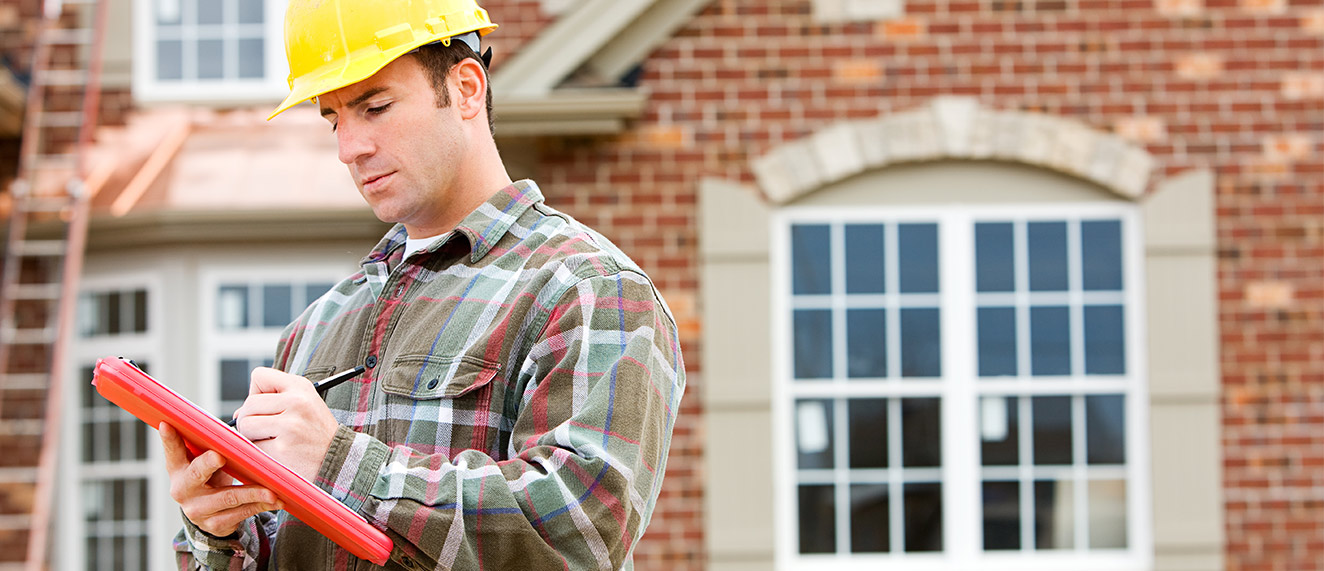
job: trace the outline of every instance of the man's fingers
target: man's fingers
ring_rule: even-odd
[[[250,376],[250,395],[265,393],[272,393],[281,392],[300,385],[310,385],[311,383],[302,377],[267,367],[258,367],[253,370]]]
[[[163,421],[158,427],[158,431],[164,450],[167,470],[172,473],[184,468],[189,464],[186,448],[182,439],[172,427]]]

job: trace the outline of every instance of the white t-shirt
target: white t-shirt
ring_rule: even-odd
[[[407,258],[415,252],[425,249],[434,242],[449,236],[451,232],[440,235],[416,239],[411,237],[407,238],[403,257]]]

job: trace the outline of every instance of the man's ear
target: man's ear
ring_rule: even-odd
[[[477,118],[486,108],[487,76],[481,65],[472,58],[465,58],[454,66],[450,72],[451,84],[456,91],[455,104],[461,113],[462,118],[466,120]]]

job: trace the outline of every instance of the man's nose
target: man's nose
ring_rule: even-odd
[[[350,121],[341,121],[337,126],[336,132],[338,145],[338,157],[341,162],[347,165],[351,165],[361,158],[371,155],[374,149],[371,139],[363,129],[359,128]]]

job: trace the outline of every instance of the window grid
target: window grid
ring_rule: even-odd
[[[135,97],[148,101],[195,101],[213,103],[255,102],[282,98],[286,91],[287,65],[280,47],[285,0],[134,0],[135,26],[143,32],[133,37],[135,57],[134,82]],[[199,5],[213,12],[204,22],[200,18]]]
[[[1082,221],[1094,221],[1093,214],[1081,218],[1079,208],[1042,207],[937,213],[919,207],[908,212],[845,213],[809,208],[786,212],[780,219],[783,229],[801,225],[828,225],[831,229],[832,287],[828,293],[807,294],[785,289],[789,309],[830,309],[832,316],[832,373],[826,378],[789,381],[786,395],[797,401],[813,398],[830,399],[834,410],[834,464],[830,483],[835,486],[836,557],[829,560],[820,555],[797,555],[795,547],[788,548],[798,567],[833,568],[854,561],[907,561],[919,568],[945,569],[957,564],[943,561],[983,562],[991,568],[1018,568],[1031,560],[1039,569],[1080,562],[1083,568],[1139,567],[1145,559],[1144,502],[1133,498],[1146,490],[1135,486],[1144,471],[1136,449],[1143,408],[1135,397],[1143,377],[1137,369],[1136,302],[1134,274],[1137,270],[1132,208],[1112,206],[1102,207],[1105,219],[1120,220],[1124,285],[1112,291],[1086,290],[1082,279]],[[951,403],[971,402],[974,409],[985,397],[1008,397],[1020,410],[1016,466],[983,466],[978,457],[980,436],[973,436],[976,470],[964,475],[950,472],[954,465],[943,459],[944,468],[933,470],[939,481],[945,473],[954,480],[943,483],[942,496],[977,502],[967,507],[943,506],[942,511],[973,513],[966,507],[981,511],[981,482],[1016,482],[1020,514],[1020,550],[984,550],[981,538],[959,539],[956,546],[944,540],[943,548],[959,548],[936,560],[930,555],[905,551],[905,513],[898,505],[906,490],[904,484],[922,473],[911,469],[898,470],[899,462],[894,458],[881,471],[852,468],[845,461],[851,435],[845,413],[852,398],[885,398],[889,409],[900,408],[902,397],[940,397],[944,411]],[[932,300],[899,296],[897,225],[939,219],[940,238],[949,236],[943,225],[960,224],[973,228],[976,223],[1008,219],[1017,219],[1014,257],[1017,261],[1014,291],[961,293],[955,296],[932,294]],[[942,307],[944,325],[949,312],[968,306],[973,326],[975,308],[999,306],[1014,310],[1016,375],[1009,377],[980,377],[974,367],[970,381],[949,378],[947,366],[937,379],[902,379],[899,373],[901,336],[897,334],[902,306]],[[887,378],[862,380],[847,374],[845,310],[881,306],[887,310]],[[891,499],[889,553],[863,554],[850,552],[850,491],[841,489],[846,485],[877,483],[885,473]],[[882,223],[887,228],[885,243],[885,292],[880,294],[846,293],[843,288],[845,225]],[[1027,263],[1027,221],[1041,220],[1066,223],[1066,291],[1030,291]],[[1035,375],[1031,374],[1030,308],[1052,303],[1066,310],[1069,368],[1061,375]],[[1035,396],[1066,397],[1069,403],[1070,465],[1035,466],[1031,403]],[[1073,521],[1069,550],[1035,550],[1034,518],[1036,482],[1059,481],[1069,483]],[[1106,400],[1118,396],[1110,409],[1124,412],[1125,458],[1121,464],[1090,464],[1090,413],[1086,402],[1095,394]],[[1122,323],[1122,337],[1101,340],[1124,348],[1122,374],[1087,374],[1087,355],[1095,341],[1086,337],[1088,306],[1116,307],[1114,323]],[[1116,513],[1099,515],[1104,526],[1122,524],[1122,535],[1105,539],[1122,545],[1091,549],[1100,539],[1091,534],[1091,507],[1107,501],[1126,507],[1119,520]],[[822,471],[800,470],[792,455],[793,489],[803,484],[828,484]],[[888,414],[889,456],[900,457],[901,415]],[[970,391],[974,401],[952,400],[955,391]],[[944,522],[944,537],[962,526],[956,522]],[[949,357],[946,332],[942,333],[944,362]],[[956,491],[968,481],[975,495]],[[948,431],[949,412],[944,412],[942,430]],[[943,290],[965,285],[944,283]],[[782,370],[793,373],[783,378],[794,378],[794,366]],[[977,521],[974,526],[960,531],[982,529]],[[942,257],[951,254],[939,244]],[[973,252],[966,255],[973,268]],[[783,265],[782,276],[790,275]],[[797,339],[783,336],[783,342]],[[785,353],[793,361],[793,351]]]
[[[833,465],[830,470],[797,468],[797,487],[831,485],[835,506],[833,517],[835,552],[852,554],[852,495],[860,485],[886,485],[888,500],[888,552],[907,552],[906,519],[908,500],[907,489],[914,485],[943,485],[941,467],[916,468],[905,465],[903,397],[931,398],[940,403],[940,384],[929,377],[906,377],[902,365],[903,309],[936,309],[941,307],[939,292],[902,292],[901,224],[937,227],[931,220],[879,223],[883,231],[883,293],[860,293],[847,290],[846,223],[828,223],[829,288],[825,293],[794,293],[791,300],[792,310],[829,310],[831,317],[831,374],[826,378],[811,377],[794,383],[798,395],[827,395],[832,409],[831,438]],[[851,449],[850,402],[874,393],[886,397],[888,458],[886,468],[853,468],[849,455]],[[883,377],[853,377],[849,364],[849,310],[880,309],[885,312],[884,320],[886,365]]]

